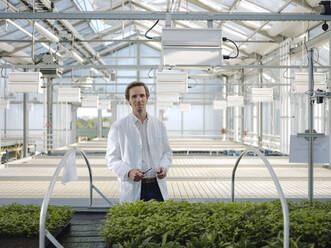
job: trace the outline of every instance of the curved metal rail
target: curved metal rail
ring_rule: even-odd
[[[244,156],[250,152],[253,152],[261,158],[268,169],[276,188],[279,195],[282,207],[284,224],[284,228],[283,245],[284,248],[289,248],[289,216],[287,203],[285,197],[278,179],[272,167],[266,158],[259,150],[251,148],[247,150],[241,153],[241,154],[237,160],[232,172],[232,177],[231,192],[232,202],[234,202],[234,190],[235,174],[240,161]]]
[[[58,176],[65,163],[64,163],[67,159],[74,151],[75,154],[78,150],[79,151],[85,161],[89,171],[90,185],[90,194],[89,207],[92,207],[93,199],[93,188],[98,193],[111,205],[111,203],[101,192],[97,187],[93,185],[92,174],[91,167],[86,155],[83,151],[75,149],[73,149],[66,152],[66,153],[61,160],[56,170],[53,175],[49,186],[42,203],[40,215],[39,241],[39,248],[44,248],[45,246],[45,236],[58,248],[63,248],[63,247],[55,238],[45,227],[46,225],[46,216],[49,203],[50,199],[52,193]]]

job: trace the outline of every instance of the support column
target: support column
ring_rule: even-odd
[[[258,104],[256,103],[251,103],[252,113],[252,128],[253,136],[251,142],[252,145],[257,146],[258,146]]]
[[[290,139],[291,131],[291,110],[290,87],[290,76],[291,69],[280,69],[280,83],[285,85],[280,86],[280,107],[279,105],[280,113],[280,152],[285,154],[289,154]],[[280,66],[287,66],[291,65],[290,50],[291,41],[292,40],[288,39],[280,44]]]
[[[261,102],[259,103],[258,104],[258,119],[257,117],[258,125],[258,136],[257,134],[258,140],[258,146],[261,147],[262,147],[263,131],[263,119],[262,106],[262,102]],[[259,88],[262,88],[263,80],[263,69],[260,69],[259,72],[258,80],[259,84]],[[259,64],[262,65],[261,56],[259,59]]]
[[[7,131],[7,110],[8,109],[4,108],[4,128],[3,126],[4,133],[4,137],[6,137]],[[4,82],[4,95],[5,97],[5,92],[7,92],[8,81],[5,77]],[[7,70],[5,70],[5,75],[9,75],[7,73]]]
[[[53,147],[53,90],[52,79],[48,77],[47,80],[47,151],[49,154]]]
[[[73,103],[71,106],[71,139],[70,143],[73,144],[71,143],[76,143],[77,141],[77,105],[76,107]]]
[[[226,108],[222,110],[222,124],[221,129],[227,130],[227,108]],[[222,99],[226,100],[227,98],[227,88],[228,78],[225,76],[223,76],[223,86]],[[225,132],[222,137],[222,140],[225,141],[226,139],[226,132]]]
[[[240,114],[239,116],[240,111],[239,111],[241,107],[237,106],[233,108],[233,132],[234,130],[233,140],[237,142],[239,141],[239,122]],[[235,95],[239,95],[239,86],[238,84],[234,86],[234,93]]]
[[[28,93],[23,93],[23,157],[27,157],[28,153],[28,143],[29,125],[29,119],[28,102]]]
[[[204,82],[203,87],[203,130],[202,135],[205,135],[206,133],[206,105],[205,101],[206,93],[205,85],[205,81],[203,79],[203,84]]]
[[[329,136],[329,144],[331,144],[331,101],[330,99],[327,100],[328,108],[327,133]],[[329,76],[327,84],[327,91],[331,91],[331,67],[329,67]],[[329,35],[329,66],[331,66],[331,35]],[[331,145],[329,147],[329,166],[331,166]]]
[[[7,135],[7,110],[5,107],[4,112],[4,129],[3,127],[4,133],[4,137],[8,136]]]
[[[98,115],[97,130],[97,136],[98,138],[102,138],[102,109],[98,109]]]
[[[184,114],[181,110],[180,114],[181,112],[181,136],[185,135],[184,134]]]
[[[314,123],[313,119],[314,115],[314,108],[313,101],[311,98],[314,94],[314,87],[313,66],[313,49],[309,49],[309,97],[310,95],[309,99],[308,120],[308,133],[311,134],[314,132]],[[313,142],[314,138],[310,137],[309,139],[308,146],[309,151],[308,156],[308,193],[309,201],[312,202],[313,198],[313,164],[314,157],[313,150]]]
[[[111,109],[112,113],[111,120],[111,124],[113,124],[117,119],[117,103],[113,101],[111,103]]]
[[[240,138],[242,143],[244,140],[245,124],[244,125],[245,117],[244,119],[245,115],[244,107],[245,106],[241,107],[241,136]],[[242,69],[241,72],[241,93],[244,97],[244,88],[245,90],[244,81],[244,69]]]
[[[139,41],[137,44],[136,42],[137,50],[137,57],[136,61],[137,69],[137,76],[136,74],[137,78],[137,81],[140,81],[140,68],[139,70],[140,64],[140,54],[141,44]]]

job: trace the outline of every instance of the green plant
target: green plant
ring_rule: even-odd
[[[101,229],[101,233],[112,247],[177,247],[198,248],[206,247],[210,248],[217,247],[249,248],[264,247],[276,248],[283,246],[283,221],[281,203],[277,201],[260,203],[252,202],[233,203],[213,202],[189,203],[185,201],[172,201],[158,202],[152,201],[146,202],[138,201],[134,203],[126,203],[112,207],[108,212],[104,227]],[[288,201],[290,217],[290,248],[324,248],[331,247],[331,201],[310,203],[306,201],[294,202]]]
[[[0,207],[0,236],[11,236],[28,237],[37,236],[39,233],[40,206],[30,205],[24,205],[13,203],[14,204],[6,205]],[[52,232],[57,230],[67,222],[71,218],[74,213],[71,207],[67,206],[59,207],[49,205],[46,218],[46,229]]]

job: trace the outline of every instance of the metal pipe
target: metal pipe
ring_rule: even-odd
[[[258,129],[258,146],[261,147],[262,147],[263,133],[263,111],[262,106],[263,108],[262,102],[258,102],[260,103],[257,103],[258,111],[257,123]],[[259,88],[262,88],[263,80],[263,72],[262,67],[260,70],[259,68],[258,80]],[[259,57],[259,64],[262,65],[262,59],[263,58]]]
[[[331,144],[331,101],[329,98],[327,102],[328,110],[328,118],[327,127],[329,138],[329,144]],[[329,35],[328,34],[328,38],[329,44],[328,42],[329,54],[329,65],[331,65],[331,36]],[[329,75],[327,86],[327,91],[331,91],[331,78]],[[331,146],[329,146],[329,167],[331,167]],[[330,76],[331,74],[331,66],[329,70],[328,71]]]
[[[234,196],[235,178],[235,174],[240,161],[244,156],[250,152],[254,152],[257,156],[261,158],[268,170],[276,187],[281,202],[283,215],[284,232],[283,237],[283,247],[285,248],[289,248],[289,241],[290,225],[288,208],[285,196],[282,189],[278,179],[272,167],[266,158],[259,150],[251,148],[241,153],[241,154],[237,160],[233,169],[232,173],[231,194],[231,198],[233,203],[234,201]]]
[[[28,141],[29,127],[28,122],[29,124],[29,120],[28,103],[28,93],[23,93],[23,157],[27,157],[28,149]]]
[[[90,194],[89,203],[89,207],[92,207],[93,201],[93,187],[92,189],[93,182],[93,178],[92,173],[89,162],[86,155],[83,151],[79,151],[84,159],[86,163],[89,173],[90,188],[89,192]]]
[[[49,201],[55,185],[56,181],[57,178],[61,170],[64,166],[64,161],[70,156],[72,152],[76,152],[74,150],[70,150],[64,155],[52,177],[50,184],[43,200],[41,207],[40,217],[39,232],[39,248],[44,248],[45,246],[46,225],[46,217]]]
[[[312,134],[314,132],[313,125],[313,114],[314,116],[313,109],[313,101],[312,97],[314,94],[314,84],[313,67],[314,69],[313,62],[313,48],[309,49],[309,87],[309,99],[308,120],[308,133]],[[309,201],[312,202],[313,198],[313,146],[313,137],[309,137],[308,150],[308,193]]]
[[[54,244],[59,248],[63,248],[63,247],[46,229],[46,217],[48,206],[50,199],[52,193],[56,182],[56,180],[61,170],[65,165],[65,162],[67,159],[73,152],[76,153],[76,151],[80,152],[86,163],[87,167],[89,171],[90,187],[90,197],[89,206],[92,207],[93,195],[93,189],[95,189],[111,206],[111,203],[104,194],[102,194],[100,190],[95,186],[93,184],[93,178],[90,164],[86,155],[84,152],[85,151],[73,149],[68,151],[67,151],[61,160],[53,175],[49,186],[42,203],[41,208],[40,214],[39,235],[39,248],[44,248],[45,246],[45,236],[47,236],[53,244]]]
[[[49,136],[50,138],[53,134],[53,93],[53,87],[51,78],[47,78],[47,152],[51,152],[50,151],[53,147],[53,143],[50,139]]]
[[[63,68],[67,70],[76,69],[87,69],[94,68],[100,70],[104,69],[123,70],[133,70],[137,69],[137,65],[122,65],[114,64],[116,65],[106,64],[102,65],[98,64],[68,64],[64,65],[50,64],[43,64],[33,65],[29,64],[23,65],[15,64],[17,65],[10,64],[6,64],[2,63],[0,66],[1,68],[16,69],[20,68],[25,69],[50,69]],[[253,64],[251,65],[228,65],[216,66],[212,65],[208,66],[208,65],[204,66],[198,65],[177,65],[171,68],[174,69],[179,69],[183,68],[190,69],[192,68],[197,70],[202,69],[211,68],[218,69],[218,74],[224,70],[254,69],[307,69],[307,66],[291,65],[287,66],[283,65],[259,65]],[[160,65],[140,65],[138,69],[143,69],[147,70],[152,69],[159,69]],[[316,66],[313,68],[324,69],[330,69],[331,66]],[[165,65],[164,68],[170,68],[170,66]],[[1,57],[6,59],[6,56]]]

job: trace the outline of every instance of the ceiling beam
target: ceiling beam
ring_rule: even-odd
[[[306,13],[269,13],[239,12],[231,13],[209,12],[174,12],[170,13],[166,12],[128,11],[114,11],[107,12],[87,11],[85,12],[20,12],[16,13],[10,12],[0,12],[0,19],[17,19],[44,20],[48,19],[61,20],[73,20],[77,19],[88,20],[155,20],[167,20],[169,17],[173,20],[215,20],[222,21],[226,20],[231,21],[241,21],[245,20],[256,21],[331,21],[331,16],[327,15],[312,14]]]
[[[67,65],[47,64],[43,65],[23,65],[5,64],[1,63],[0,66],[2,68],[10,68],[15,69],[19,68],[24,69],[53,69],[57,68],[74,69],[87,69],[94,68],[100,70],[105,69],[105,70],[109,69],[116,70],[133,70],[140,69],[142,70],[157,69],[161,66],[159,64],[153,65],[115,65],[111,64],[103,65],[86,64],[82,65],[81,64]],[[224,70],[255,69],[301,69],[303,68],[308,70],[308,66],[294,65],[287,66],[275,65],[261,65],[253,64],[251,65],[231,65],[209,66],[210,68],[216,68],[220,71]],[[200,69],[204,69],[208,68],[208,66],[194,65],[182,65],[180,66],[175,66],[171,68],[176,69],[184,69],[191,68]],[[330,69],[331,66],[315,66],[315,68],[324,69]],[[165,68],[169,68],[167,65]]]

